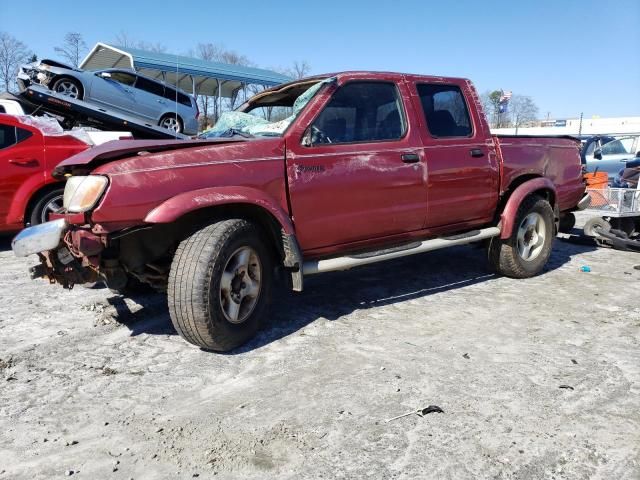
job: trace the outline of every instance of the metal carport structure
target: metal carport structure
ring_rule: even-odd
[[[238,94],[243,89],[246,97],[246,85],[259,85],[265,88],[290,81],[290,77],[273,71],[246,66],[213,62],[185,56],[148,51],[130,47],[114,46],[99,42],[92,49],[79,66],[86,70],[99,70],[113,68],[130,69],[149,77],[164,81],[196,95],[231,98]]]

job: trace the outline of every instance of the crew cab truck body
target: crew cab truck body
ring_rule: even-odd
[[[17,255],[39,253],[41,264],[32,269],[32,277],[45,276],[66,286],[101,279],[112,288],[124,291],[135,280],[167,291],[170,315],[178,332],[190,342],[209,350],[229,350],[253,336],[265,314],[275,270],[285,271],[294,290],[302,290],[304,275],[342,269],[457,244],[485,241],[494,270],[519,279],[539,273],[549,257],[559,215],[578,209],[585,197],[577,139],[547,137],[501,137],[491,135],[474,87],[465,79],[368,72],[347,72],[301,80],[262,92],[219,121],[215,128],[236,120],[232,128],[219,127],[217,138],[187,142],[125,141],[101,146],[60,163],[54,174],[69,176],[65,193],[65,216],[53,222],[23,231],[13,242]]]

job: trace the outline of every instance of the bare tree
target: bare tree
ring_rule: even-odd
[[[4,87],[4,91],[10,91],[15,87],[16,77],[19,67],[22,63],[26,63],[33,54],[24,43],[18,40],[14,37],[5,32],[0,32],[0,83]]]
[[[168,47],[159,42],[153,43],[144,41],[140,41],[136,43],[135,48],[139,48],[139,49],[151,52],[160,53],[165,53]]]
[[[87,50],[87,46],[81,34],[76,32],[70,32],[65,35],[63,45],[54,48],[55,52],[56,52],[73,66],[78,68],[81,58]]]
[[[165,45],[159,42],[154,43],[141,40],[136,40],[132,37],[125,31],[121,30],[114,38],[114,42],[117,46],[133,48],[137,48],[139,49],[157,53],[165,53],[167,49]]]
[[[301,61],[294,61],[292,67],[288,69],[286,69],[284,73],[296,80],[303,78],[309,75],[311,68],[307,61],[303,60]]]
[[[537,106],[530,96],[520,95],[513,95],[509,103],[509,109],[511,118],[511,122],[516,129],[526,123],[537,120],[539,111]]]
[[[130,37],[128,33],[122,30],[117,34],[114,39],[114,43],[118,46],[125,47],[134,47],[135,41]]]

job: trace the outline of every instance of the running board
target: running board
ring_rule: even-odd
[[[411,255],[474,242],[494,237],[500,235],[500,229],[497,227],[490,227],[480,230],[475,230],[466,234],[431,239],[418,242],[413,242],[403,246],[351,256],[336,257],[332,258],[308,261],[304,262],[303,267],[303,275],[309,275],[332,271],[347,270],[358,266],[375,263]]]

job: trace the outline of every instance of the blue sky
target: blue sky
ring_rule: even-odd
[[[307,60],[315,73],[355,69],[387,70],[472,78],[480,92],[497,88],[532,96],[540,109],[541,117],[563,118],[584,115],[617,116],[640,115],[640,0],[582,1],[566,0],[525,2],[517,1],[433,1],[419,0],[397,1],[324,0],[315,2],[297,1],[267,1],[217,2],[209,0],[184,2],[153,0],[65,1],[63,11],[60,2],[33,0],[27,4],[0,0],[0,31],[6,31],[26,43],[40,57],[56,57],[53,49],[70,30],[82,33],[89,47],[99,41],[111,42],[121,30],[137,40],[164,44],[171,53],[184,53],[200,42],[219,43],[246,56],[261,67],[287,67],[295,60]]]

